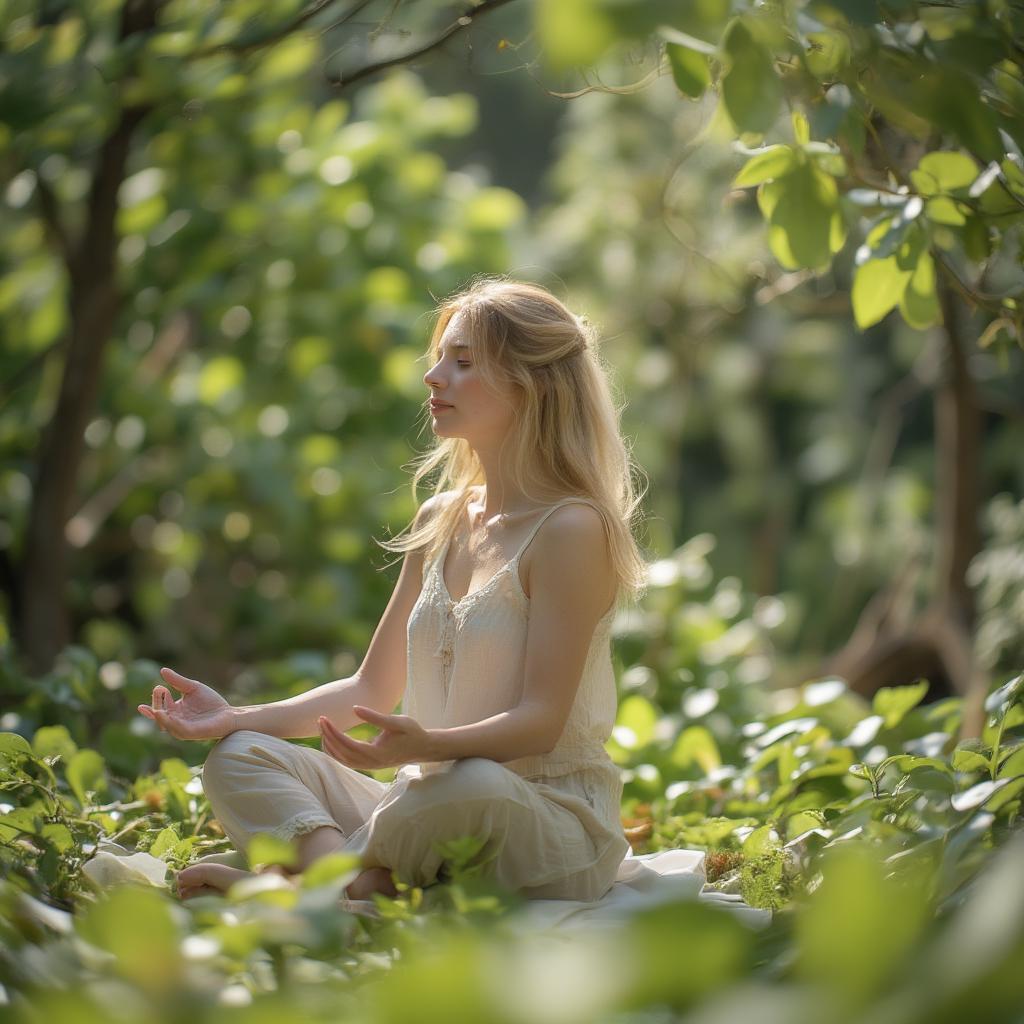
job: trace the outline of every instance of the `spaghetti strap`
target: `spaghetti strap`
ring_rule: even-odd
[[[531,530],[525,541],[510,563],[513,567],[517,566],[523,554],[532,541],[543,524],[551,514],[559,508],[570,503],[584,503],[589,505],[599,512],[604,519],[604,515],[598,506],[592,500],[582,497],[570,497],[561,500],[554,505],[547,509]]]

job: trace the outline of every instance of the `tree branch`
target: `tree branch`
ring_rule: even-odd
[[[38,204],[45,227],[59,252],[66,266],[70,269],[72,260],[73,244],[63,223],[57,197],[39,170],[33,169],[36,181],[36,194],[38,198]]]
[[[192,60],[222,53],[241,55],[253,52],[272,45],[295,32],[314,17],[334,4],[337,0],[315,0],[312,4],[293,19],[263,36],[256,37],[248,40],[239,40],[218,44],[198,50],[191,55]],[[374,0],[357,0],[353,7],[344,13],[331,27],[342,26],[370,4]]]
[[[346,88],[363,79],[371,76],[383,70],[408,63],[442,46],[448,39],[471,26],[476,19],[513,1],[514,0],[485,0],[472,8],[441,32],[437,37],[421,46],[394,57],[367,64],[347,74],[343,73],[328,76],[327,80],[329,84],[342,88]]]

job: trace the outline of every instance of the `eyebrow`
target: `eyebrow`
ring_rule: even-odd
[[[450,348],[463,349],[467,349],[470,347],[469,344],[462,342],[457,342],[447,346]],[[442,351],[444,346],[440,345],[438,347],[438,352]]]

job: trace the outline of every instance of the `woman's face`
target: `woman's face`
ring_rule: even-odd
[[[464,319],[459,311],[449,322],[439,342],[438,360],[422,378],[431,392],[431,421],[434,432],[440,436],[465,438],[475,449],[501,443],[513,421],[515,407],[509,392],[496,392],[481,379],[474,362],[473,347]]]

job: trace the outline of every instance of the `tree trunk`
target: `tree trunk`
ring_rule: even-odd
[[[59,220],[60,211],[45,191],[44,214],[61,246],[69,277],[69,333],[64,370],[53,414],[45,429],[36,462],[30,513],[22,558],[17,570],[18,584],[15,629],[16,640],[31,673],[48,672],[57,653],[71,640],[66,598],[70,558],[64,529],[71,514],[84,447],[84,429],[96,406],[101,381],[104,356],[121,304],[116,278],[118,192],[124,180],[134,132],[151,108],[142,104],[124,109],[115,128],[100,147],[89,193],[85,226],[80,237],[72,243]],[[121,15],[120,40],[153,30],[162,0],[125,4]]]
[[[947,688],[965,698],[961,736],[979,736],[983,723],[983,704],[988,682],[973,658],[974,596],[966,580],[967,568],[979,549],[978,517],[980,494],[981,415],[975,385],[968,365],[969,340],[965,339],[966,309],[947,282],[940,277],[937,288],[943,311],[944,359],[934,398],[935,422],[935,457],[934,590],[928,609],[912,623],[894,612],[900,580],[872,602],[847,645],[827,662],[825,669],[845,678],[853,690],[869,696],[881,686],[906,684],[922,677],[929,678],[940,692]]]

